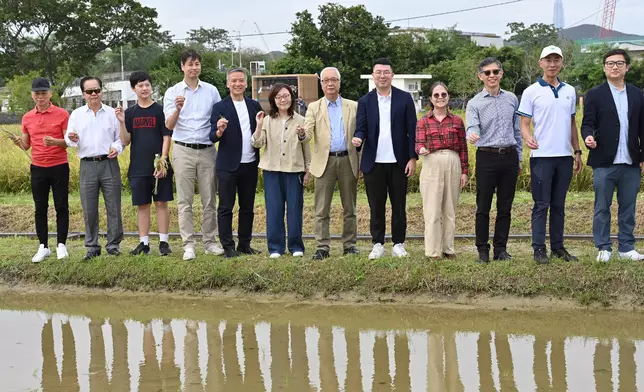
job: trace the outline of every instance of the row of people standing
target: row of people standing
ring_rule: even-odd
[[[486,58],[478,65],[478,76],[485,88],[468,102],[466,113],[466,129],[461,118],[449,112],[447,86],[439,82],[431,87],[432,110],[419,121],[416,136],[416,150],[423,160],[421,180],[425,222],[425,255],[431,258],[454,257],[455,208],[460,189],[467,182],[468,164],[467,140],[476,146],[476,244],[479,262],[490,262],[489,227],[491,203],[496,192],[496,215],[493,243],[493,260],[512,260],[507,250],[512,208],[518,176],[522,169],[522,152],[523,142],[530,150],[531,191],[534,203],[532,211],[532,236],[533,258],[537,263],[546,264],[554,257],[568,261],[578,260],[564,248],[565,200],[573,175],[582,169],[581,152],[576,121],[576,90],[558,78],[564,61],[561,49],[553,45],[542,49],[539,64],[544,74],[523,92],[520,103],[514,94],[500,88],[503,71],[501,62],[493,58]],[[598,251],[597,261],[608,262],[612,255],[610,232],[610,207],[615,189],[618,195],[618,258],[643,261],[644,257],[634,248],[635,206],[644,159],[644,99],[641,90],[623,81],[629,69],[630,57],[623,49],[613,49],[603,56],[603,67],[607,82],[589,91],[586,97],[581,132],[589,151],[588,165],[593,167],[593,181],[595,193],[595,211],[593,221],[593,238]],[[546,251],[546,227],[548,212],[551,254],[549,258]]]
[[[206,253],[232,257],[259,252],[250,247],[258,166],[264,170],[269,254],[277,258],[288,250],[295,256],[303,256],[302,227],[303,187],[311,175],[315,177],[315,228],[317,248],[312,258],[321,260],[330,256],[329,223],[333,190],[338,183],[343,210],[343,254],[357,254],[356,196],[358,179],[363,172],[368,196],[373,247],[369,259],[384,256],[386,195],[392,204],[392,256],[405,256],[407,178],[414,174],[419,153],[424,162],[420,185],[424,201],[426,256],[455,258],[453,239],[456,201],[469,172],[465,137],[477,146],[477,188],[476,241],[480,261],[489,262],[489,213],[494,192],[497,196],[497,218],[493,243],[495,259],[508,260],[507,244],[516,179],[521,169],[522,140],[532,149],[531,168],[533,187],[533,245],[537,262],[548,262],[545,250],[546,216],[549,208],[552,255],[569,260],[576,259],[563,248],[563,209],[572,171],[582,169],[574,116],[576,99],[573,88],[557,79],[564,58],[559,47],[546,47],[539,62],[545,74],[524,93],[521,105],[513,94],[501,89],[502,65],[494,59],[484,59],[477,71],[486,88],[468,103],[466,133],[462,120],[448,111],[448,87],[439,83],[432,88],[433,110],[417,123],[412,96],[392,86],[393,68],[387,59],[378,59],[372,68],[376,88],[356,102],[340,97],[341,76],[332,66],[319,73],[325,97],[309,105],[305,119],[294,111],[297,100],[289,86],[277,85],[271,92],[269,115],[265,117],[259,104],[243,95],[247,85],[244,69],[228,70],[227,80],[230,96],[221,101],[217,88],[200,80],[200,55],[193,50],[182,53],[181,64],[184,80],[166,91],[163,108],[151,100],[151,78],[143,72],[134,73],[130,81],[139,103],[124,113],[101,103],[102,81],[92,76],[80,81],[87,105],[74,111],[70,119],[48,101],[51,96],[48,81],[38,78],[32,87],[36,108],[23,117],[23,138],[17,143],[23,148],[33,147],[32,186],[36,208],[36,226],[41,245],[33,260],[38,262],[48,256],[46,212],[49,188],[53,188],[58,220],[58,257],[65,258],[65,215],[68,175],[65,147],[78,147],[81,161],[81,200],[85,217],[87,259],[101,255],[98,240],[98,192],[102,189],[108,216],[107,252],[117,256],[123,235],[120,202],[120,170],[116,156],[131,142],[132,150],[129,172],[133,204],[138,206],[139,244],[132,254],[149,253],[149,218],[152,199],[157,210],[161,254],[172,253],[167,243],[173,170],[176,174],[180,232],[186,261],[196,257],[192,206],[196,180],[203,207],[203,240]],[[596,111],[584,117],[583,132],[596,168],[605,166],[613,148],[630,151],[631,162],[613,164],[636,166],[640,161],[640,96],[631,90],[626,105],[619,105],[629,126],[619,117],[620,132],[630,132],[628,137],[614,138],[601,116],[604,111],[594,105],[592,90],[587,109]],[[603,204],[596,201],[595,241],[600,251],[598,259],[610,258],[610,239],[606,240],[606,216],[613,192],[604,185],[626,186],[624,180],[603,181],[597,169],[594,187],[603,186]],[[631,206],[620,199],[620,256],[635,259],[642,257],[633,248],[634,198]],[[627,53],[611,51],[605,58],[605,70],[611,87],[621,76],[621,91],[627,92],[622,80],[630,62]],[[160,173],[153,164],[155,155],[167,161],[171,137],[175,145],[167,173]],[[240,203],[237,248],[232,235],[232,218],[236,197]],[[288,245],[285,239],[284,212],[288,222]],[[217,225],[222,247],[216,240]],[[532,137],[530,121],[536,126]],[[601,134],[606,142],[594,140]],[[216,210],[216,193],[221,197]],[[266,147],[262,158],[259,147]],[[573,146],[575,159],[569,158]]]

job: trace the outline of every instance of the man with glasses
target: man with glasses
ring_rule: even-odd
[[[629,70],[631,60],[629,54],[621,49],[612,49],[603,56],[604,70],[607,82],[590,90],[585,97],[584,114],[581,130],[586,145],[590,150],[587,164],[593,168],[593,176],[595,195],[593,227],[594,242],[599,251],[597,261],[608,262],[612,254],[612,245],[610,237],[611,206],[614,193],[617,189],[618,213],[618,255],[620,259],[637,260],[644,260],[644,256],[634,249],[634,237],[636,201],[640,186],[641,170],[644,170],[644,101],[641,91],[637,87],[625,83],[624,77]]]
[[[415,174],[417,155],[415,151],[416,111],[412,96],[408,93],[391,85],[394,75],[391,63],[388,59],[382,58],[374,62],[372,74],[376,88],[359,99],[355,133],[352,142],[357,148],[363,148],[361,164],[371,213],[370,225],[373,247],[368,259],[378,259],[384,255],[385,226],[386,221],[385,216],[387,195],[389,195],[392,211],[391,221],[393,246],[392,257],[404,257],[409,256],[404,246],[407,222],[406,217],[406,201],[408,178]]]
[[[340,97],[341,77],[337,68],[327,67],[320,72],[321,86],[325,97],[310,104],[306,113],[305,128],[307,141],[314,137],[314,144],[309,172],[315,177],[315,232],[317,243],[317,250],[313,256],[313,260],[322,260],[330,256],[330,232],[329,228],[331,205],[336,183],[338,184],[343,211],[343,226],[342,239],[344,255],[360,254],[356,246],[357,236],[356,200],[359,171],[359,156],[351,141],[355,130],[357,105],[355,101]]]
[[[99,190],[102,191],[107,213],[107,240],[106,249],[108,254],[116,256],[120,255],[119,247],[123,237],[121,206],[121,176],[117,156],[124,150],[120,138],[120,125],[113,108],[102,103],[102,81],[97,77],[88,76],[81,79],[80,87],[87,104],[73,111],[69,119],[65,140],[68,147],[77,147],[80,160],[80,197],[84,214],[85,228],[85,245],[88,250],[83,260],[88,260],[101,255],[101,247],[98,241],[99,225],[99,214],[98,207]]]
[[[532,243],[535,261],[540,264],[550,263],[545,247],[547,214],[550,210],[549,228],[550,232],[551,256],[566,261],[576,261],[576,257],[571,255],[564,247],[564,230],[565,200],[573,173],[573,163],[575,173],[580,173],[582,166],[578,133],[575,116],[576,106],[576,89],[557,78],[563,65],[563,54],[560,48],[555,46],[548,46],[542,50],[539,63],[544,75],[525,90],[522,96],[518,111],[521,118],[522,135],[530,151],[531,181],[531,189],[534,202],[532,213]],[[531,130],[531,122],[534,126],[534,136]]]
[[[503,74],[502,64],[495,58],[486,58],[478,65],[478,77],[484,84],[484,89],[468,102],[466,110],[467,135],[469,142],[477,146],[476,157],[477,166],[476,175],[476,200],[477,204],[475,229],[478,254],[478,262],[489,263],[489,215],[494,194],[497,195],[496,203],[497,211],[493,241],[494,251],[493,260],[511,260],[511,255],[506,251],[511,221],[511,212],[518,175],[521,169],[522,153],[522,141],[519,117],[516,113],[518,106],[518,98],[511,92],[504,90],[500,87]]]

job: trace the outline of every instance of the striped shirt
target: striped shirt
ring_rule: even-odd
[[[519,103],[517,97],[512,93],[502,89],[496,97],[490,94],[484,89],[468,102],[466,110],[467,138],[472,134],[480,135],[480,139],[475,143],[476,147],[515,147],[518,154],[519,162],[522,162],[522,140],[520,124],[520,118],[516,113]]]

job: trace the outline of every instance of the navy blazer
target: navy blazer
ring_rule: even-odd
[[[617,110],[610,87],[607,82],[588,91],[584,101],[584,113],[581,128],[583,140],[592,135],[597,143],[596,149],[590,149],[587,164],[592,167],[608,167],[612,165],[616,155],[620,137],[620,122]],[[628,101],[628,110],[629,124],[627,145],[633,167],[644,161],[644,97],[641,90],[633,85],[626,84],[626,90]]]
[[[231,172],[237,170],[241,161],[242,153],[242,134],[240,122],[233,101],[229,95],[222,100],[214,105],[211,116],[211,131],[209,137],[213,143],[219,142],[218,151],[216,161],[216,171],[227,171]],[[244,97],[250,119],[250,138],[256,129],[256,114],[263,109],[259,103],[247,97]],[[216,134],[217,128],[217,123],[222,116],[228,120],[228,124],[220,139]],[[259,149],[254,149],[256,159],[254,163],[258,165],[260,157]]]
[[[393,148],[397,164],[404,169],[411,158],[418,158],[415,149],[415,133],[417,121],[415,105],[409,93],[392,86],[391,111],[391,128]],[[377,91],[374,89],[359,99],[356,118],[356,130],[353,136],[363,140],[361,147],[362,155],[360,168],[362,172],[368,173],[372,170],[375,163],[380,128],[380,121]]]

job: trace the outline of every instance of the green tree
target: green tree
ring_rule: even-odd
[[[388,54],[387,40],[389,35],[389,29],[382,17],[371,15],[363,5],[347,7],[337,4],[329,3],[319,7],[318,25],[316,25],[310,12],[306,11],[298,12],[291,29],[292,39],[286,46],[287,50],[287,55],[273,65],[272,69],[278,69],[285,73],[295,73],[296,71],[312,64],[305,60],[318,58],[324,66],[336,66],[342,74],[342,95],[351,99],[357,99],[367,91],[367,83],[360,79],[360,74],[370,73],[372,63],[374,59]]]
[[[137,0],[81,0],[71,1],[63,0],[35,1],[4,0],[0,8],[0,76],[10,78],[17,74],[25,74],[34,70],[42,70],[42,75],[47,77],[55,83],[58,68],[65,62],[70,64],[76,76],[81,76],[86,71],[98,54],[109,48],[114,48],[128,44],[138,45],[151,42],[167,42],[169,38],[168,34],[159,32],[160,27],[155,21],[158,13],[153,8],[142,6]]]
[[[201,26],[199,29],[192,29],[188,31],[189,41],[192,44],[196,44],[205,50],[202,51],[215,51],[219,50],[224,51],[232,51],[233,45],[227,30],[218,28],[211,28],[207,29]]]

